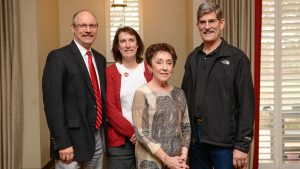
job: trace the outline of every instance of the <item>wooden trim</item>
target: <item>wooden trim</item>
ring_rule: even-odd
[[[262,17],[262,0],[255,0],[255,43],[254,48],[255,46],[254,53],[255,58],[254,61],[254,78],[255,98],[255,115],[254,136],[254,145],[253,164],[253,169],[258,169],[258,165],[259,141],[259,120],[260,94],[260,74],[261,54],[261,37]]]

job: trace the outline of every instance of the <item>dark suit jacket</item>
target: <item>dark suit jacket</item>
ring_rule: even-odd
[[[96,110],[96,103],[90,77],[86,66],[79,50],[74,41],[72,41],[70,45],[51,51],[48,56],[43,74],[42,85],[43,92],[44,108],[51,137],[50,145],[51,157],[53,159],[59,159],[58,150],[73,146],[75,155],[74,160],[77,161],[88,161],[93,157],[95,150],[95,132]],[[106,76],[105,78],[106,61],[105,57],[96,51],[92,49],[92,52],[95,58],[96,63],[100,79],[102,102],[102,123],[101,134],[104,145],[106,145],[106,92]],[[103,146],[105,151],[106,146]]]

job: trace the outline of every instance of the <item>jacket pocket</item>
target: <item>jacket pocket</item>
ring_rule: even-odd
[[[80,123],[79,120],[75,119],[69,119],[68,122],[68,127],[71,128],[79,128],[80,127]]]

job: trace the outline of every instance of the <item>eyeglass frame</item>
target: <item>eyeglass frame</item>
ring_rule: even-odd
[[[98,28],[98,24],[88,24],[90,25],[84,24],[73,24],[73,26],[81,30],[86,30],[88,28],[92,30],[96,30]]]
[[[210,26],[214,27],[216,25],[217,21],[220,21],[221,23],[221,20],[216,18],[215,19],[203,20],[199,20],[197,24],[200,26],[198,27],[204,28],[206,25],[207,24]]]

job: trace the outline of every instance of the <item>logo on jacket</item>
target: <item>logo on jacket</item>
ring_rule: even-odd
[[[226,65],[229,65],[230,64],[229,60],[222,60],[221,62]]]

